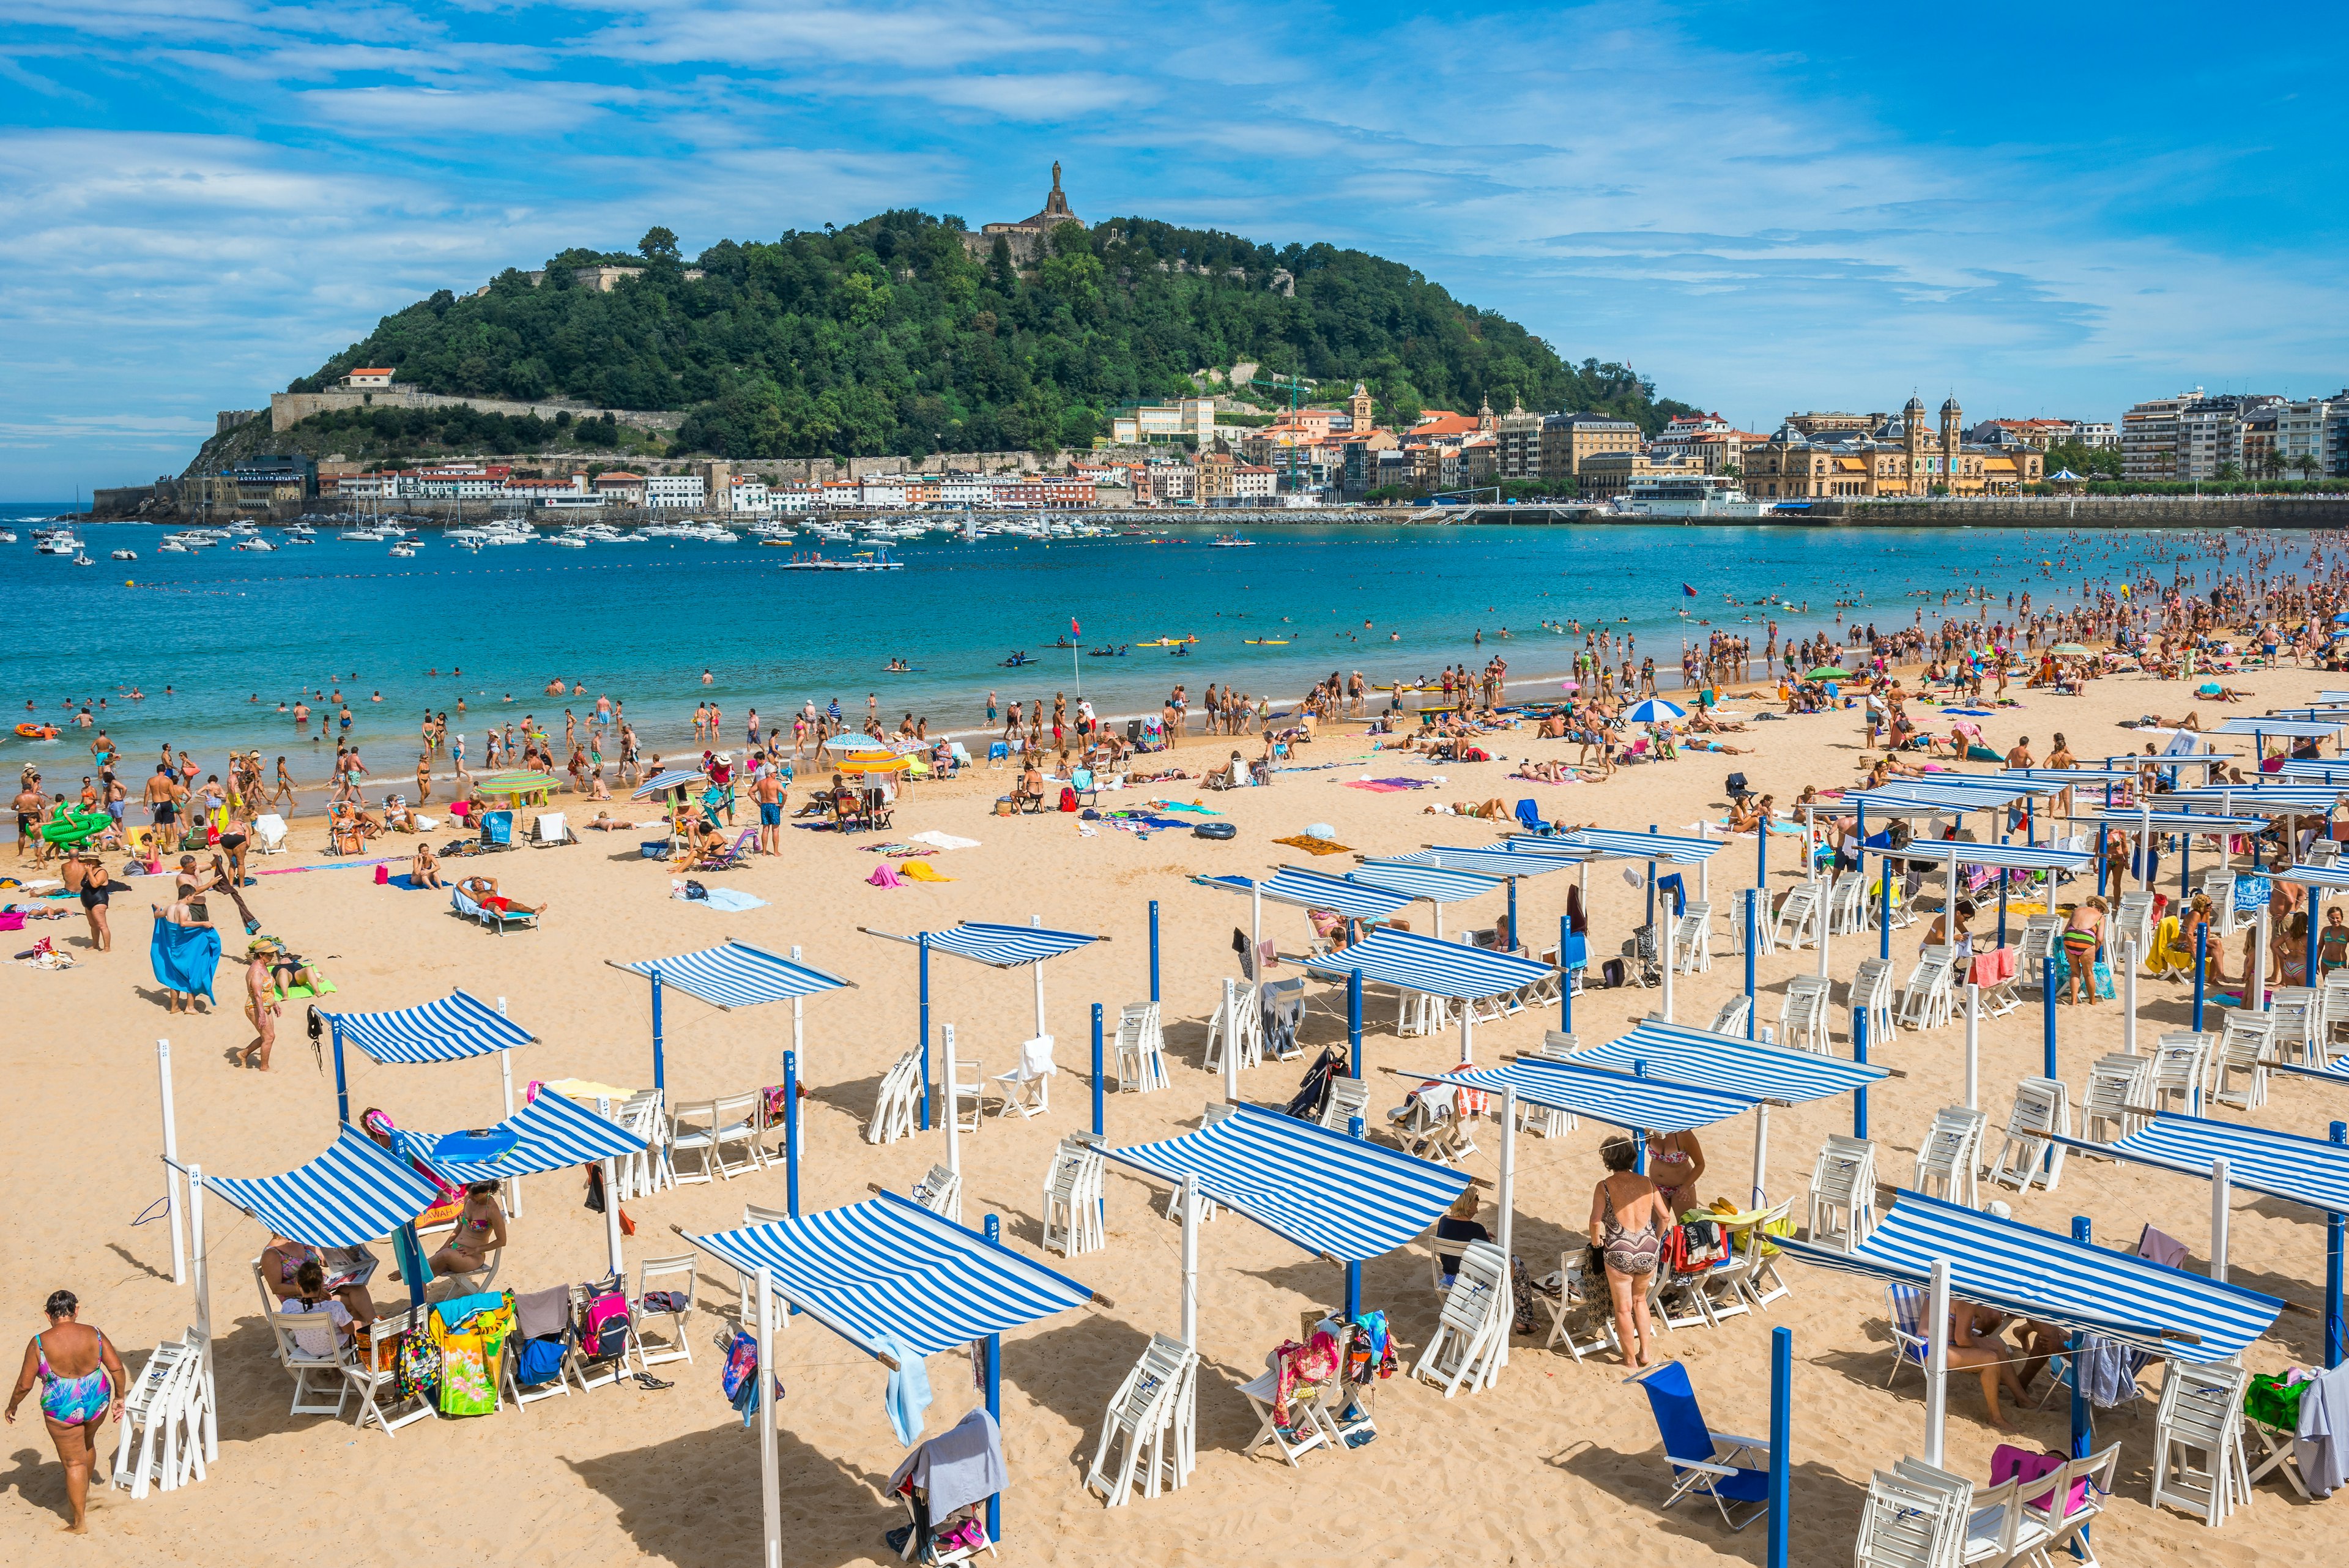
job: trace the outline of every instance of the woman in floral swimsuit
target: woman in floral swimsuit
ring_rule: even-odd
[[[45,1310],[50,1326],[27,1343],[21,1372],[5,1409],[5,1421],[14,1425],[20,1406],[37,1381],[44,1419],[66,1472],[72,1532],[86,1532],[88,1490],[95,1461],[96,1429],[110,1414],[119,1416],[129,1380],[111,1343],[101,1331],[77,1323],[78,1302],[71,1291],[58,1290],[48,1297]]]

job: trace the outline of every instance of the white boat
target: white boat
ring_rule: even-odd
[[[95,561],[85,554],[78,554],[71,564],[80,566],[87,566],[96,565]]]
[[[54,534],[41,539],[37,546],[38,553],[63,556],[75,556],[82,550],[81,543],[68,535]]]
[[[589,540],[576,535],[565,534],[553,536],[547,539],[546,543],[562,547],[582,549],[588,548]]]
[[[17,542],[17,536],[15,532],[5,529],[0,529],[0,544],[12,544]]]
[[[191,553],[188,545],[175,539],[167,538],[157,546],[159,553]]]
[[[1775,503],[1752,501],[1736,480],[1724,475],[1690,475],[1633,479],[1626,492],[1614,499],[1609,509],[1614,514],[1673,519],[1752,519],[1767,515],[1775,510]]]
[[[361,528],[349,531],[342,535],[348,540],[359,542],[381,542],[388,535],[370,528]]]
[[[389,553],[390,556],[396,558],[412,558],[419,553],[412,545],[401,544],[394,546]]]
[[[237,551],[253,552],[273,552],[277,546],[255,534],[240,539],[231,549]]]
[[[136,552],[126,548],[112,551],[110,558],[116,560],[136,561],[139,557]]]

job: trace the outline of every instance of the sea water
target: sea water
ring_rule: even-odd
[[[1738,525],[1470,526],[1269,526],[1240,530],[1249,546],[1216,548],[1213,517],[1174,519],[1154,538],[946,540],[892,546],[902,571],[783,572],[783,548],[664,540],[561,551],[542,543],[463,550],[428,529],[413,559],[321,527],[316,542],[256,552],[157,553],[166,528],[131,524],[78,525],[92,566],[34,553],[29,519],[62,507],[0,507],[18,543],[0,546],[0,603],[13,633],[0,657],[5,755],[41,763],[50,787],[78,781],[91,733],[71,726],[85,701],[124,755],[134,794],[162,744],[192,749],[207,773],[233,747],[257,746],[309,784],[331,761],[339,688],[371,769],[388,778],[412,771],[421,713],[445,711],[480,772],[482,726],[532,718],[561,740],[566,708],[585,726],[598,694],[622,701],[647,753],[688,750],[695,704],[716,701],[729,745],[740,742],[750,709],[771,729],[810,701],[863,717],[926,719],[930,733],[983,732],[988,704],[1088,698],[1104,718],[1155,711],[1179,681],[1195,702],[1210,681],[1284,703],[1331,672],[1392,687],[1501,656],[1518,695],[1555,693],[1584,637],[1548,626],[1611,630],[1676,685],[1682,647],[1721,630],[1753,639],[1757,663],[1774,619],[1781,638],[1968,614],[1954,596],[1971,585],[1993,596],[1982,618],[2012,619],[2006,595],[2031,592],[2034,608],[2076,602],[2083,586],[2150,565],[2162,582],[2199,536],[2178,533]],[[28,718],[67,725],[60,741],[29,742],[5,732]],[[306,728],[276,710],[300,698],[314,709]],[[585,686],[584,697],[545,695],[554,678]],[[1195,637],[1182,658],[1143,641]]]

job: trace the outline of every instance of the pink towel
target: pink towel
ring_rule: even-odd
[[[899,888],[905,884],[890,865],[884,863],[875,866],[872,873],[865,880],[871,885],[883,888]]]

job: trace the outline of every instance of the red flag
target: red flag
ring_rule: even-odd
[[[1076,618],[1072,615],[1071,625],[1071,632],[1072,636],[1081,636],[1081,628]]]

